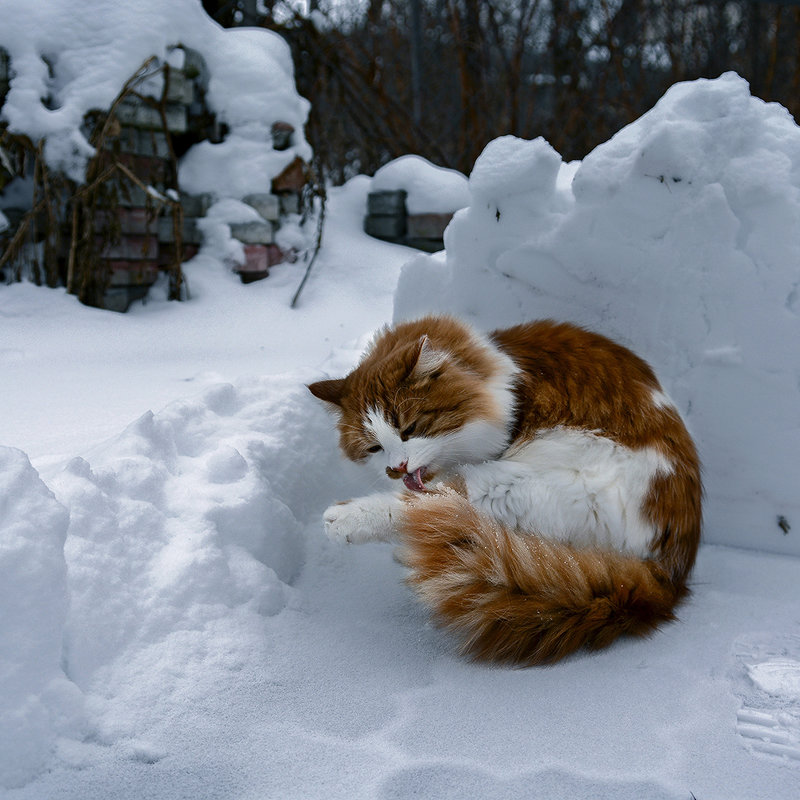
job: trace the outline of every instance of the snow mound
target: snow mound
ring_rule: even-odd
[[[192,193],[208,192],[237,197],[260,191],[297,156],[309,160],[311,151],[302,134],[309,104],[296,93],[289,47],[277,34],[263,29],[223,29],[209,18],[197,0],[142,0],[134,5],[105,0],[89,0],[79,5],[70,0],[0,0],[0,45],[10,54],[12,77],[1,115],[11,131],[46,140],[45,155],[51,168],[60,169],[80,183],[92,151],[81,130],[84,114],[91,109],[107,109],[126,82],[151,55],[171,62],[170,49],[179,44],[201,52],[210,73],[206,102],[231,132],[220,144],[199,143],[186,154],[180,177],[183,188]],[[294,146],[281,152],[271,149],[271,126],[279,120],[294,126]]]
[[[51,482],[54,498],[20,450],[0,450],[0,583],[3,692],[0,698],[0,784],[21,785],[43,768],[65,726],[70,708],[91,733],[83,746],[71,741],[72,759],[82,749],[125,742],[131,758],[161,759],[164,747],[137,738],[213,689],[215,679],[237,669],[269,644],[263,626],[286,606],[304,558],[303,526],[333,498],[342,481],[334,432],[326,413],[296,378],[285,376],[215,386],[196,398],[175,402],[159,414],[147,413],[86,458],[75,457]],[[309,500],[308,487],[315,486],[320,501]]]
[[[730,72],[717,79],[673,85],[653,109],[587,156],[580,166],[564,165],[546,142],[503,138],[489,144],[470,175],[471,205],[457,213],[445,234],[446,256],[418,257],[403,267],[395,297],[395,320],[440,310],[462,314],[483,327],[504,326],[541,316],[570,320],[605,333],[633,348],[652,363],[698,440],[705,468],[707,537],[709,541],[800,554],[800,537],[784,534],[778,518],[800,528],[797,457],[800,447],[800,279],[795,268],[800,259],[800,130],[785,108],[751,97],[746,81]]]
[[[0,447],[0,632],[0,677],[3,691],[0,695],[0,787],[22,786],[46,765],[55,746],[56,735],[75,730],[80,720],[81,698],[78,690],[66,677],[61,667],[62,636],[68,601],[66,566],[63,551],[69,515],[41,480],[25,454],[18,450]]]
[[[407,192],[406,205],[409,214],[434,213],[450,213],[469,205],[470,199],[467,178],[458,171],[437,166],[421,156],[407,155],[394,160],[377,170],[372,180],[371,192],[404,190]]]

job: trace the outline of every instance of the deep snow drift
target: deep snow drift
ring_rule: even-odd
[[[287,798],[526,797],[787,800],[800,794],[800,632],[797,558],[726,547],[704,546],[681,620],[645,641],[631,641],[545,669],[511,670],[472,665],[457,658],[447,637],[427,624],[387,546],[338,547],[324,540],[318,515],[328,503],[384,486],[388,479],[342,460],[331,420],[302,383],[342,373],[355,362],[369,332],[390,318],[396,277],[411,251],[369,239],[359,230],[370,180],[361,177],[333,193],[320,262],[296,312],[287,309],[302,266],[283,265],[262,283],[243,286],[208,252],[186,267],[195,300],[172,305],[159,298],[123,317],[81,307],[64,294],[22,285],[0,287],[0,329],[5,387],[0,396],[0,441],[28,451],[0,447],[0,797],[16,800],[115,798]],[[702,440],[712,503],[719,505],[717,470],[730,468],[715,442],[732,429],[754,449],[742,463],[737,506],[743,516],[763,517],[762,466],[779,457],[787,483],[798,478],[797,462],[774,447],[779,424],[788,440],[797,431],[780,396],[752,415],[752,374],[786,388],[797,354],[768,330],[733,340],[747,321],[767,319],[786,283],[800,228],[777,225],[796,214],[800,175],[759,176],[767,132],[773,156],[797,145],[798,129],[778,110],[750,99],[736,78],[675,88],[653,113],[621,134],[635,144],[650,135],[656,167],[685,146],[697,177],[669,185],[641,174],[614,139],[575,171],[542,143],[492,142],[471,177],[472,204],[450,225],[447,256],[416,259],[403,270],[393,312],[402,317],[432,300],[491,325],[543,313],[587,321],[622,338],[653,361]],[[731,202],[763,184],[773,187],[768,201],[735,209],[749,225],[739,231],[727,215]],[[692,155],[702,133],[701,107],[719,135],[714,164]],[[712,342],[740,347],[741,359],[711,359],[712,376],[700,369]],[[753,546],[771,542],[775,520],[739,529]],[[796,334],[796,313],[784,305],[779,330]],[[84,418],[106,400],[111,410],[95,429]],[[697,304],[708,307],[707,328],[692,327]],[[707,538],[727,538],[714,511]],[[730,274],[718,275],[724,253],[734,258]],[[743,396],[724,395],[723,375]],[[640,269],[643,255],[662,270]],[[700,390],[716,398],[711,410]]]

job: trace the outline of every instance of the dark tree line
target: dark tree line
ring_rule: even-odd
[[[672,83],[736,71],[750,82],[752,94],[782,103],[797,117],[800,110],[800,0],[672,0],[371,0],[292,2],[285,0],[203,0],[207,11],[223,25],[256,24],[276,30],[288,41],[293,52],[298,90],[313,103],[307,133],[323,172],[337,183],[356,173],[371,173],[386,161],[406,153],[418,153],[439,164],[469,172],[478,154],[490,139],[509,133],[528,138],[543,135],[567,160],[581,157],[651,107]]]

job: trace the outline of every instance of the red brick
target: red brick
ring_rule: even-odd
[[[300,193],[307,181],[307,167],[304,161],[300,157],[296,157],[272,182],[272,193],[292,192]]]
[[[109,166],[115,161],[125,166],[145,184],[160,184],[166,181],[169,171],[169,163],[166,159],[155,156],[140,155],[124,152],[113,158],[109,153],[103,153],[102,158],[104,165]],[[115,179],[130,183],[129,179],[123,172],[118,170],[115,174]]]
[[[244,245],[245,263],[237,268],[240,273],[267,273],[270,265],[268,255],[268,245],[252,244],[250,245]]]
[[[269,275],[269,261],[267,249],[270,245],[251,244],[253,245],[244,245],[245,259],[245,263],[239,266],[237,270],[242,282],[247,284],[265,278]]]
[[[168,161],[162,158],[155,156],[149,156],[126,153],[121,153],[117,160],[129,169],[141,180],[147,184],[162,182],[166,177],[168,169]]]
[[[267,255],[269,266],[273,266],[282,263],[295,263],[297,259],[297,253],[293,249],[287,250],[283,250],[277,245],[267,245],[268,250]]]

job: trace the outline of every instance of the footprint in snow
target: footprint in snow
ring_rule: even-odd
[[[735,653],[738,664],[733,680],[737,694],[742,698],[742,705],[737,715],[736,730],[753,751],[783,758],[800,764],[800,635],[781,636],[755,635],[741,638],[736,642]]]

